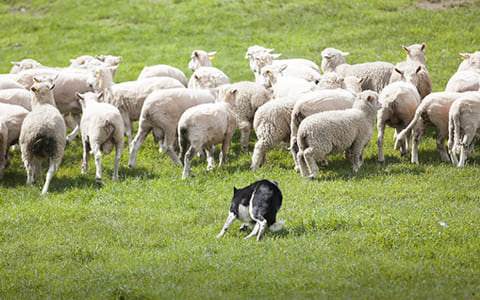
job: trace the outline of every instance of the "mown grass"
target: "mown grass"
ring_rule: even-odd
[[[205,161],[194,160],[192,179],[181,181],[181,168],[174,167],[149,137],[139,153],[137,170],[127,168],[128,152],[123,153],[119,182],[112,182],[113,159],[111,155],[104,159],[104,187],[95,186],[93,160],[88,175],[80,175],[81,148],[78,140],[66,149],[65,157],[46,197],[39,196],[43,181],[32,186],[25,186],[26,175],[18,152],[12,152],[12,163],[0,185],[0,298],[331,298],[476,298],[480,292],[479,279],[479,155],[474,155],[466,168],[459,169],[440,162],[432,131],[421,143],[418,167],[393,150],[393,131],[388,128],[385,142],[386,164],[377,163],[376,137],[365,151],[365,164],[356,175],[341,154],[330,158],[330,164],[315,181],[306,181],[295,172],[290,154],[279,147],[267,155],[267,164],[253,173],[249,168],[255,137],[251,138],[250,153],[241,153],[236,133],[227,167],[207,173]],[[435,91],[441,91],[460,62],[458,53],[478,50],[480,3],[463,4],[447,10],[419,10],[414,1],[232,1],[56,1],[29,0],[0,2],[0,72],[8,73],[11,62],[30,57],[50,66],[68,66],[68,59],[85,54],[111,54],[124,56],[116,76],[117,82],[135,79],[144,65],[166,63],[180,68],[190,76],[187,66],[192,49],[219,51],[213,63],[236,81],[254,79],[243,56],[250,45],[258,44],[275,48],[286,57],[304,57],[320,63],[320,51],[328,46],[350,52],[349,63],[382,60],[395,63],[405,58],[400,46],[427,42],[427,66],[432,76]],[[278,217],[286,221],[286,227],[278,233],[268,233],[260,243],[242,240],[246,233],[237,232],[238,224],[221,240],[213,239],[224,223],[234,186],[242,187],[262,177],[278,181],[284,195],[284,202]]]

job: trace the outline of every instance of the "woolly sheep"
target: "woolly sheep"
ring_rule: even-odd
[[[451,106],[449,113],[449,137],[448,146],[451,159],[454,165],[460,167],[464,166],[466,160],[474,150],[474,141],[479,137],[480,121],[480,94],[478,93],[467,93],[455,101]],[[457,155],[460,151],[460,158],[457,160]]]
[[[201,67],[212,67],[212,65],[211,61],[214,57],[214,56],[217,52],[215,51],[207,53],[206,51],[200,50],[194,50],[191,56],[191,60],[188,65],[189,69],[193,72],[200,68]]]
[[[163,141],[161,149],[167,154],[174,163],[181,165],[181,162],[173,150],[176,142],[178,121],[183,113],[189,108],[198,104],[211,103],[215,102],[215,97],[211,91],[203,89],[176,89],[158,90],[151,93],[144,102],[140,115],[138,132],[134,139],[130,148],[129,160],[128,164],[130,168],[135,168],[138,150],[151,130],[156,144],[161,138]]]
[[[0,103],[4,103],[21,106],[29,111],[31,110],[31,92],[25,89],[21,88],[15,88],[11,89],[0,89]]]
[[[411,162],[414,163],[419,164],[418,157],[418,145],[426,129],[431,125],[435,126],[438,130],[438,137],[436,142],[442,161],[449,162],[450,160],[445,148],[445,141],[448,136],[448,119],[450,107],[455,100],[463,96],[463,93],[437,92],[439,93],[433,93],[424,98],[417,108],[413,119],[406,128],[401,131],[397,136],[397,143],[401,144],[406,142],[405,141],[407,134],[414,130],[414,135],[412,143],[411,158]]]
[[[245,153],[248,149],[248,145],[250,133],[252,128],[254,115],[257,109],[268,101],[269,101],[271,96],[269,91],[263,86],[255,82],[244,81],[219,87],[217,101],[231,103],[233,108],[232,109],[237,119],[237,125],[241,133],[240,142],[241,148]]]
[[[348,76],[355,76],[359,78],[364,78],[362,85],[362,90],[372,90],[379,93],[388,83],[394,68],[393,64],[385,62],[374,62],[352,65],[347,64],[344,57],[350,53],[331,48],[326,48],[321,52],[322,60],[321,68],[324,73],[329,72],[336,72],[345,77]]]
[[[29,111],[22,107],[21,106],[3,103],[0,103],[0,179],[2,178],[5,170],[9,165],[9,148],[18,142],[22,124],[23,121],[28,112]]]
[[[212,170],[215,165],[214,152],[216,144],[222,143],[222,147],[219,158],[219,167],[223,166],[226,162],[226,155],[231,143],[232,137],[236,128],[236,120],[230,104],[225,102],[211,103],[197,105],[186,110],[181,117],[178,123],[178,131],[180,151],[180,160],[184,162],[184,167],[182,179],[188,178],[191,171],[191,162],[196,153],[197,153],[204,147],[207,155],[207,170]]]
[[[22,85],[17,82],[17,76],[12,76],[8,74],[0,74],[0,90],[5,89],[11,89],[24,88]]]
[[[103,64],[107,66],[118,66],[121,60],[122,60],[122,56],[103,55],[97,56],[84,55],[74,59],[70,59],[71,66],[70,64],[69,68],[90,69],[94,67],[99,66]]]
[[[179,69],[169,65],[159,64],[160,65],[148,66],[144,67],[136,80],[141,80],[146,78],[155,77],[171,77],[177,80],[182,83],[186,88],[188,84],[188,80],[184,73]]]
[[[80,128],[82,137],[83,151],[82,174],[87,174],[90,151],[92,151],[95,159],[96,173],[95,179],[98,184],[102,184],[102,152],[107,155],[112,151],[115,145],[115,152],[113,180],[118,180],[118,172],[120,161],[120,156],[123,149],[124,137],[124,124],[119,110],[113,105],[106,103],[99,103],[98,99],[104,95],[100,94],[98,96],[90,92],[83,94],[77,93],[75,94],[81,104],[83,112],[80,124]]]
[[[411,121],[414,118],[415,112],[420,102],[420,96],[415,86],[409,82],[400,81],[387,85],[380,94],[379,99],[382,107],[378,112],[377,122],[378,142],[378,162],[384,162],[383,146],[385,126],[388,125],[394,128],[398,132],[404,129]],[[400,148],[402,155],[406,155],[409,150],[410,134],[407,134],[407,138],[405,144],[396,144],[394,148]]]
[[[272,98],[276,98],[295,97],[301,94],[311,91],[316,87],[315,83],[307,81],[301,78],[286,76],[281,75],[283,68],[280,69],[280,72],[272,70],[277,67],[271,65],[263,68],[262,71],[262,75],[264,79],[264,87],[272,89]]]
[[[465,71],[458,71],[451,77],[447,83],[445,90],[447,92],[455,92],[478,91],[480,88],[480,73],[474,70],[467,70]]]
[[[254,117],[253,125],[257,138],[252,157],[251,169],[254,170],[260,167],[265,161],[266,157],[266,153],[282,142],[288,143],[290,138],[290,124],[292,111],[297,98],[295,97],[288,97],[286,98],[281,98],[270,101],[258,108]]]
[[[457,70],[457,72],[473,70],[480,70],[480,51],[477,51],[473,53],[460,53],[461,56],[464,61],[460,64]]]
[[[373,134],[377,110],[380,106],[377,93],[370,91],[366,91],[359,94],[352,108],[340,111],[329,111],[317,113],[310,116],[303,120],[299,127],[297,137],[299,149],[297,157],[302,176],[314,179],[319,171],[316,161],[324,158],[328,155],[332,155],[345,151],[345,155],[353,165],[354,173],[363,165],[363,155],[364,149],[368,144]]]
[[[313,114],[325,111],[336,110],[344,110],[352,107],[356,96],[356,94],[344,89],[328,89],[326,90],[320,90],[302,95],[295,104],[293,108],[290,125],[290,150],[294,158],[296,169],[298,168],[297,156],[298,150],[297,139],[298,127],[304,119]]]
[[[10,74],[17,74],[24,70],[30,69],[39,68],[43,67],[43,65],[33,59],[22,59],[24,60],[18,62],[12,61],[11,63],[13,66],[10,71]]]
[[[220,70],[214,67],[200,67],[193,73],[188,83],[188,88],[195,89],[202,89],[215,88],[224,84],[229,84],[230,80],[227,75]]]
[[[52,90],[55,86],[53,81],[46,81],[35,83],[31,88],[34,93],[34,97],[32,97],[32,111],[28,113],[23,122],[20,134],[19,141],[22,154],[22,160],[27,171],[27,184],[31,184],[40,177],[41,167],[41,162],[46,159],[49,165],[44,186],[42,190],[42,195],[46,194],[54,172],[59,166],[63,157],[66,141],[65,139],[66,133],[65,123],[58,109],[56,108]]]
[[[91,75],[86,84],[94,89],[96,93],[103,92],[103,96],[104,102],[109,103],[118,108],[124,121],[125,129],[129,145],[132,140],[133,121],[137,121],[140,117],[141,109],[146,98],[150,94],[155,90],[159,89],[180,88],[184,88],[183,84],[177,80],[169,77],[154,77],[141,80],[125,82],[115,84],[113,80],[113,72],[118,67],[109,67],[101,66],[93,69]]]

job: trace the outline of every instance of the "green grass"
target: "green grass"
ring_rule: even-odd
[[[480,292],[479,171],[480,156],[476,153],[462,170],[440,162],[433,130],[422,141],[419,154],[420,166],[413,165],[393,149],[393,130],[387,129],[385,146],[386,164],[378,164],[375,136],[365,152],[365,165],[354,175],[349,164],[340,154],[329,158],[330,167],[322,169],[316,181],[307,181],[294,171],[290,154],[279,147],[268,154],[266,164],[254,173],[248,170],[255,138],[251,138],[249,153],[240,153],[239,134],[235,135],[227,166],[207,173],[206,162],[196,159],[193,164],[193,177],[182,182],[180,168],[174,167],[149,136],[138,154],[137,170],[127,168],[128,152],[123,152],[119,182],[112,182],[113,154],[104,159],[104,187],[95,186],[93,159],[87,175],[80,175],[82,149],[78,140],[66,149],[65,156],[46,197],[39,196],[43,181],[25,187],[26,174],[18,151],[11,153],[12,163],[0,184],[0,298],[268,298],[334,298],[425,299],[477,298]],[[380,60],[396,63],[405,59],[401,45],[425,42],[427,61],[435,91],[441,91],[461,61],[458,53],[478,51],[480,3],[458,5],[453,10],[419,10],[413,1],[220,1],[47,1],[43,0],[7,1],[0,2],[0,73],[8,73],[11,61],[33,58],[48,66],[67,66],[70,59],[82,55],[110,54],[124,56],[115,81],[135,80],[144,65],[165,63],[178,67],[190,76],[187,66],[192,49],[219,51],[213,63],[236,81],[254,80],[244,56],[247,47],[256,44],[274,48],[286,58],[305,57],[320,64],[320,51],[329,46],[350,52],[348,63]],[[285,199],[278,216],[287,223],[280,233],[267,233],[261,242],[243,240],[245,233],[238,232],[239,222],[220,240],[215,239],[226,218],[234,186],[242,187],[262,177],[278,181]]]

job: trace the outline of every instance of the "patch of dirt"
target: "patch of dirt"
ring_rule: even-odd
[[[425,1],[419,2],[417,3],[417,7],[421,9],[438,10],[445,10],[449,9],[454,8],[459,5],[465,3],[473,3],[476,1],[474,0],[441,0],[439,1]]]

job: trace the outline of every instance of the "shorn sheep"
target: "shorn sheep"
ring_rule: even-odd
[[[388,125],[396,130],[397,133],[405,128],[415,116],[415,112],[419,104],[421,99],[416,87],[411,82],[398,81],[386,86],[380,94],[379,99],[382,107],[378,112],[377,122],[378,144],[378,162],[384,162],[383,144],[384,140],[385,126]],[[408,133],[405,143],[401,144],[397,142],[394,148],[400,148],[401,154],[406,156],[409,150],[410,134]]]
[[[220,70],[212,66],[211,61],[216,53],[217,52],[212,52],[208,53],[202,50],[194,50],[191,56],[191,60],[189,63],[189,69],[194,72],[191,77],[188,83],[188,88],[194,88],[198,89],[205,88],[215,88],[221,85],[230,83],[230,80],[226,74]]]
[[[316,161],[320,159],[324,159],[327,155],[337,154],[345,151],[345,155],[353,165],[354,173],[363,165],[363,155],[364,149],[368,144],[373,134],[376,116],[376,112],[380,106],[377,93],[370,91],[365,91],[358,95],[352,108],[340,111],[329,111],[317,113],[306,118],[299,126],[297,138],[299,149],[297,158],[302,176],[314,179],[319,171]]]
[[[464,93],[459,93],[440,92],[436,93],[433,93],[424,98],[417,108],[413,119],[406,128],[401,131],[397,136],[397,143],[401,144],[405,142],[407,135],[414,129],[414,135],[412,141],[411,158],[411,162],[417,164],[419,163],[418,156],[418,145],[426,129],[431,125],[435,126],[438,130],[438,136],[436,142],[442,161],[446,162],[450,162],[445,146],[445,141],[448,136],[448,121],[450,108],[453,102],[464,95]]]
[[[179,69],[172,66],[163,64],[151,66],[145,66],[142,70],[137,79],[138,80],[153,77],[171,77],[178,80],[180,82],[181,82],[186,88],[188,84],[188,80],[184,73]]]
[[[236,128],[236,119],[231,107],[231,103],[222,102],[209,104],[201,104],[190,108],[185,111],[178,122],[178,132],[180,151],[180,160],[184,162],[184,167],[182,179],[186,179],[190,176],[191,168],[191,162],[196,154],[204,148],[207,155],[207,170],[212,170],[215,166],[214,151],[217,143],[222,143],[222,147],[219,158],[219,167],[223,166],[226,162],[227,152],[230,147],[232,137]]]
[[[83,94],[75,93],[81,105],[83,112],[80,124],[80,129],[82,137],[83,151],[82,174],[87,174],[90,151],[92,151],[95,159],[96,173],[95,179],[98,184],[102,184],[102,152],[107,155],[112,151],[115,145],[115,152],[113,180],[118,180],[118,171],[120,163],[120,156],[123,149],[124,137],[124,124],[119,110],[111,104],[98,102],[98,99],[103,97],[103,94],[96,95],[90,92]]]
[[[196,105],[215,102],[215,97],[212,91],[204,89],[169,89],[165,90],[158,90],[149,95],[145,101],[140,116],[138,132],[134,139],[130,148],[129,160],[128,164],[130,168],[135,168],[138,152],[147,135],[152,132],[155,144],[163,138],[161,149],[176,164],[180,165],[182,164],[177,155],[174,148],[177,140],[177,128],[178,122],[182,114],[189,108]]]
[[[345,77],[348,76],[354,76],[360,78],[364,78],[362,85],[362,90],[372,90],[379,93],[389,82],[392,73],[394,69],[393,64],[385,62],[373,62],[351,65],[347,64],[344,57],[350,53],[345,52],[332,48],[326,48],[321,52],[322,60],[321,68],[324,73],[329,72],[336,72]]]
[[[455,92],[476,91],[480,90],[480,51],[475,51],[477,52],[471,54],[467,53],[459,53],[464,61],[460,64],[456,73],[451,77],[447,83],[445,90],[447,92]]]
[[[218,92],[217,101],[232,103],[232,109],[237,119],[237,125],[241,133],[240,142],[241,148],[245,153],[248,149],[249,138],[253,123],[254,114],[258,108],[270,100],[271,94],[265,87],[258,83],[246,81],[242,81],[229,85],[224,85],[218,88]]]
[[[278,66],[268,65],[270,66],[265,66],[262,70],[262,76],[264,79],[263,83],[266,88],[271,88],[272,92],[272,98],[296,97],[301,94],[311,91],[315,89],[316,85],[315,83],[301,78],[282,75],[282,70],[288,66],[285,65],[281,66],[279,70],[275,71],[272,69],[278,69]]]
[[[22,125],[19,140],[24,164],[27,171],[27,184],[31,184],[40,177],[41,167],[41,162],[46,159],[49,167],[47,172],[45,184],[42,190],[42,195],[46,194],[54,172],[57,170],[62,160],[66,143],[66,130],[65,123],[62,116],[56,107],[52,91],[55,85],[53,81],[47,80],[42,82],[35,78],[36,82],[31,89],[35,95],[32,98],[32,111],[27,114]]]
[[[459,167],[463,167],[467,159],[474,150],[474,143],[476,139],[478,139],[480,127],[480,93],[468,93],[455,101],[451,106],[449,113],[449,137],[448,146],[451,159],[453,164]],[[460,151],[460,157],[458,160],[457,155]]]
[[[2,178],[5,170],[9,165],[9,148],[18,142],[19,137],[22,125],[24,119],[28,113],[28,110],[20,106],[10,104],[0,103],[0,179]]]

